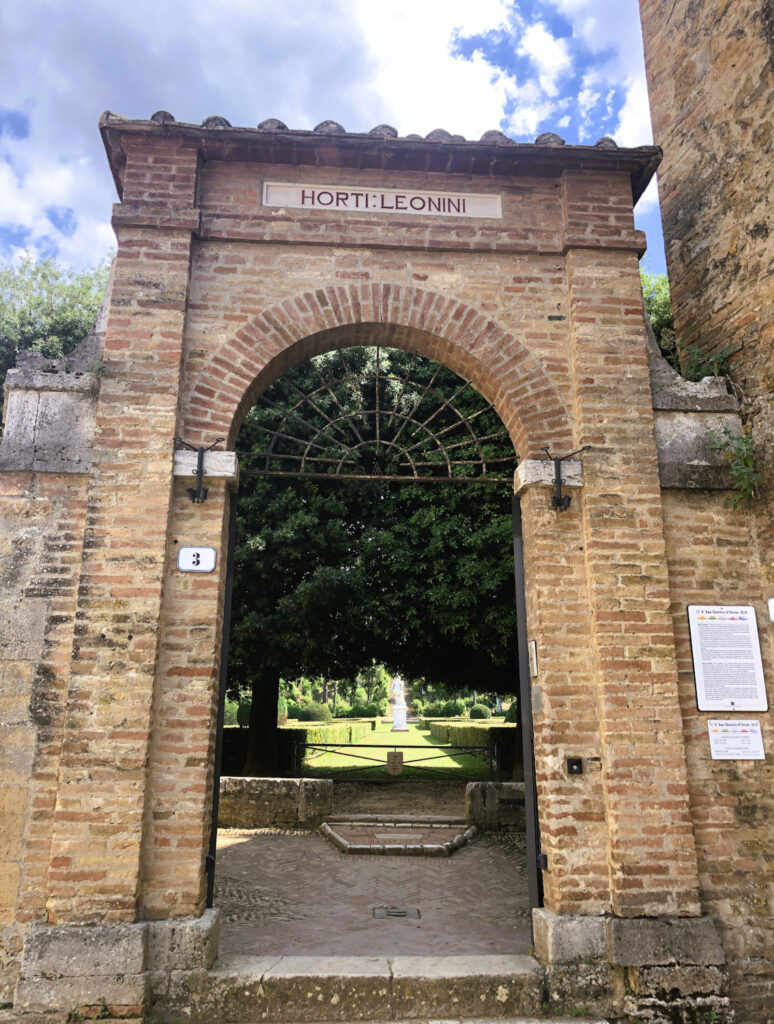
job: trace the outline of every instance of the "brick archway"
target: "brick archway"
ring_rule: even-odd
[[[480,311],[439,293],[385,283],[344,287],[329,286],[297,295],[254,316],[216,350],[192,381],[185,406],[185,435],[192,443],[205,442],[220,434],[233,445],[244,416],[261,392],[300,360],[337,348],[375,343],[409,350],[441,362],[472,383],[499,413],[521,458],[538,455],[543,444],[562,449],[572,444],[571,428],[564,405],[544,366],[518,339]]]

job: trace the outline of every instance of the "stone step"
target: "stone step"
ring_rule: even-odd
[[[331,1022],[525,1021],[540,1018],[543,989],[543,972],[539,962],[527,955],[419,957],[251,956],[223,955],[208,972],[158,976],[158,989],[154,983],[153,1012],[185,1024],[261,1024],[286,1021],[295,1024],[325,1024]]]
[[[425,815],[391,814],[336,813],[328,818],[329,824],[334,825],[338,823],[357,824],[375,824],[415,826],[428,825],[467,825],[467,819],[458,815],[439,815],[429,814]]]

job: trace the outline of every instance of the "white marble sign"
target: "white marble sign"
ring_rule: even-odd
[[[708,720],[708,730],[710,742],[711,756],[713,760],[765,760],[760,722],[756,720],[721,720]]]
[[[216,550],[211,547],[202,547],[184,546],[179,549],[177,563],[179,570],[183,572],[198,572],[209,573],[215,569],[216,561]]]
[[[431,216],[443,219],[451,217],[484,218],[502,219],[502,200],[500,194],[477,194],[372,188],[365,186],[336,186],[265,182],[263,186],[263,206],[375,214],[398,214]]]
[[[703,711],[767,711],[768,707],[755,611],[752,606],[711,606],[689,605],[688,611],[698,710]]]

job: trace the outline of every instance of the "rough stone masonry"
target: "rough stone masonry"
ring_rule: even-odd
[[[728,478],[706,442],[709,427],[740,429],[737,400],[719,379],[688,385],[667,368],[646,337],[638,270],[645,238],[634,229],[632,209],[659,164],[657,148],[619,149],[611,139],[575,148],[550,133],[525,146],[492,131],[475,143],[441,132],[401,139],[388,125],[357,135],[327,121],[311,132],[293,131],[273,119],[255,129],[231,127],[223,117],[190,126],[161,111],[145,122],[104,114],[99,124],[120,199],[112,215],[118,246],[104,319],[68,365],[28,359],[8,375],[6,428],[0,452],[3,606],[0,894],[0,997],[20,1020],[56,1020],[81,1006],[99,1005],[124,1018],[174,1010],[196,1020],[197,993],[207,991],[217,948],[216,915],[205,911],[229,508],[238,473],[234,454],[207,456],[208,501],[193,505],[186,492],[196,457],[174,452],[174,437],[205,446],[224,436],[230,449],[255,396],[300,359],[351,344],[396,345],[447,364],[495,404],[521,459],[515,482],[523,521],[528,636],[536,645],[534,738],[544,897],[537,921],[529,1007],[508,998],[493,1012],[514,1014],[576,1003],[613,1017],[646,1021],[732,1018],[724,964],[751,920],[736,917],[737,872],[758,870],[749,848],[754,810],[740,830],[736,812],[744,786],[755,792],[760,763],[711,761],[706,714],[695,709],[685,607],[689,603],[753,605],[759,621],[764,670],[771,686],[770,643],[753,518],[727,507]],[[265,203],[267,182],[297,194],[444,195],[460,209],[381,209]],[[553,476],[541,450],[565,453],[589,444],[583,463],[566,466],[573,503],[564,513],[551,508]],[[177,571],[177,549],[190,544],[215,548],[218,565],[210,575]],[[566,757],[581,758],[583,774],[568,774]],[[763,714],[763,744],[772,743],[772,728]]]
[[[730,353],[730,372],[738,385],[744,419],[756,446],[756,465],[763,477],[753,509],[755,537],[766,598],[774,595],[774,239],[771,223],[771,198],[774,187],[774,123],[774,5],[768,0],[678,0],[668,4],[639,0],[655,141],[665,150],[659,173],[659,190],[677,337],[707,354]],[[774,868],[770,850],[774,797],[770,763],[720,768],[717,764],[692,772],[696,821],[698,847],[706,849],[702,874],[704,908],[722,918],[733,993],[740,1021],[774,1021],[774,932],[771,927]],[[730,559],[684,567],[693,578],[740,568],[731,551],[747,551],[748,524],[724,539]],[[692,510],[707,540],[725,529],[696,494]],[[690,693],[690,660],[687,646],[681,659],[686,693]],[[734,840],[728,845],[725,837],[732,824]],[[684,505],[680,515],[692,515]]]

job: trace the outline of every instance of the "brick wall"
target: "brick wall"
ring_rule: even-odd
[[[220,435],[233,444],[243,417],[259,391],[301,359],[336,347],[381,342],[437,359],[468,379],[496,406],[522,459],[590,444],[583,485],[566,514],[552,511],[547,487],[528,487],[522,496],[530,637],[537,641],[542,705],[534,718],[547,908],[558,913],[690,916],[721,903],[721,886],[708,877],[713,839],[702,830],[707,750],[691,722],[679,614],[689,593],[680,552],[688,545],[705,552],[715,534],[688,533],[700,496],[661,497],[637,263],[644,239],[633,230],[629,173],[574,168],[555,173],[550,153],[541,176],[436,175],[433,187],[503,192],[505,216],[498,224],[452,224],[446,231],[418,216],[386,222],[319,211],[263,209],[257,199],[261,180],[308,180],[309,168],[199,158],[197,145],[154,128],[124,138],[123,203],[115,210],[118,250],[95,427],[93,471],[87,485],[53,479],[50,488],[76,488],[53,516],[81,516],[64,547],[67,610],[58,649],[70,675],[56,688],[60,739],[39,751],[53,759],[41,779],[40,841],[25,839],[31,866],[20,869],[21,912],[52,924],[104,924],[200,914],[204,897],[204,859],[209,831],[229,498],[225,483],[212,481],[207,503],[193,506],[173,473],[173,437],[209,444]],[[314,167],[315,181],[427,188],[430,175],[376,169]],[[715,503],[712,522],[742,542],[733,561],[718,540],[718,579],[744,555],[753,578],[755,551],[735,519]],[[211,576],[178,574],[174,563],[179,545],[194,543],[216,547],[219,567]],[[36,807],[16,792],[11,863],[19,863],[21,823],[34,836]],[[721,840],[757,879],[765,854],[751,856],[752,832],[743,832],[745,849],[728,835]],[[565,757],[580,756],[599,768],[570,778]],[[724,910],[730,950],[741,964],[732,917]],[[16,501],[30,483],[5,477]],[[19,741],[34,749],[26,725]],[[714,582],[700,599],[716,596]]]
[[[707,719],[718,716],[697,711],[686,606],[691,603],[753,603],[757,608],[765,677],[770,685],[772,677],[771,626],[764,613],[765,605],[749,517],[743,512],[730,512],[723,494],[664,492],[663,500],[673,622],[677,643],[680,701],[686,738],[692,817],[698,855],[702,909],[722,922],[735,1002],[740,1012],[739,1021],[761,1024],[774,1014],[774,934],[771,899],[774,883],[772,828],[774,801],[771,761],[711,761],[709,754]],[[751,715],[761,721],[764,745],[770,759],[774,744],[774,727],[768,714]]]

